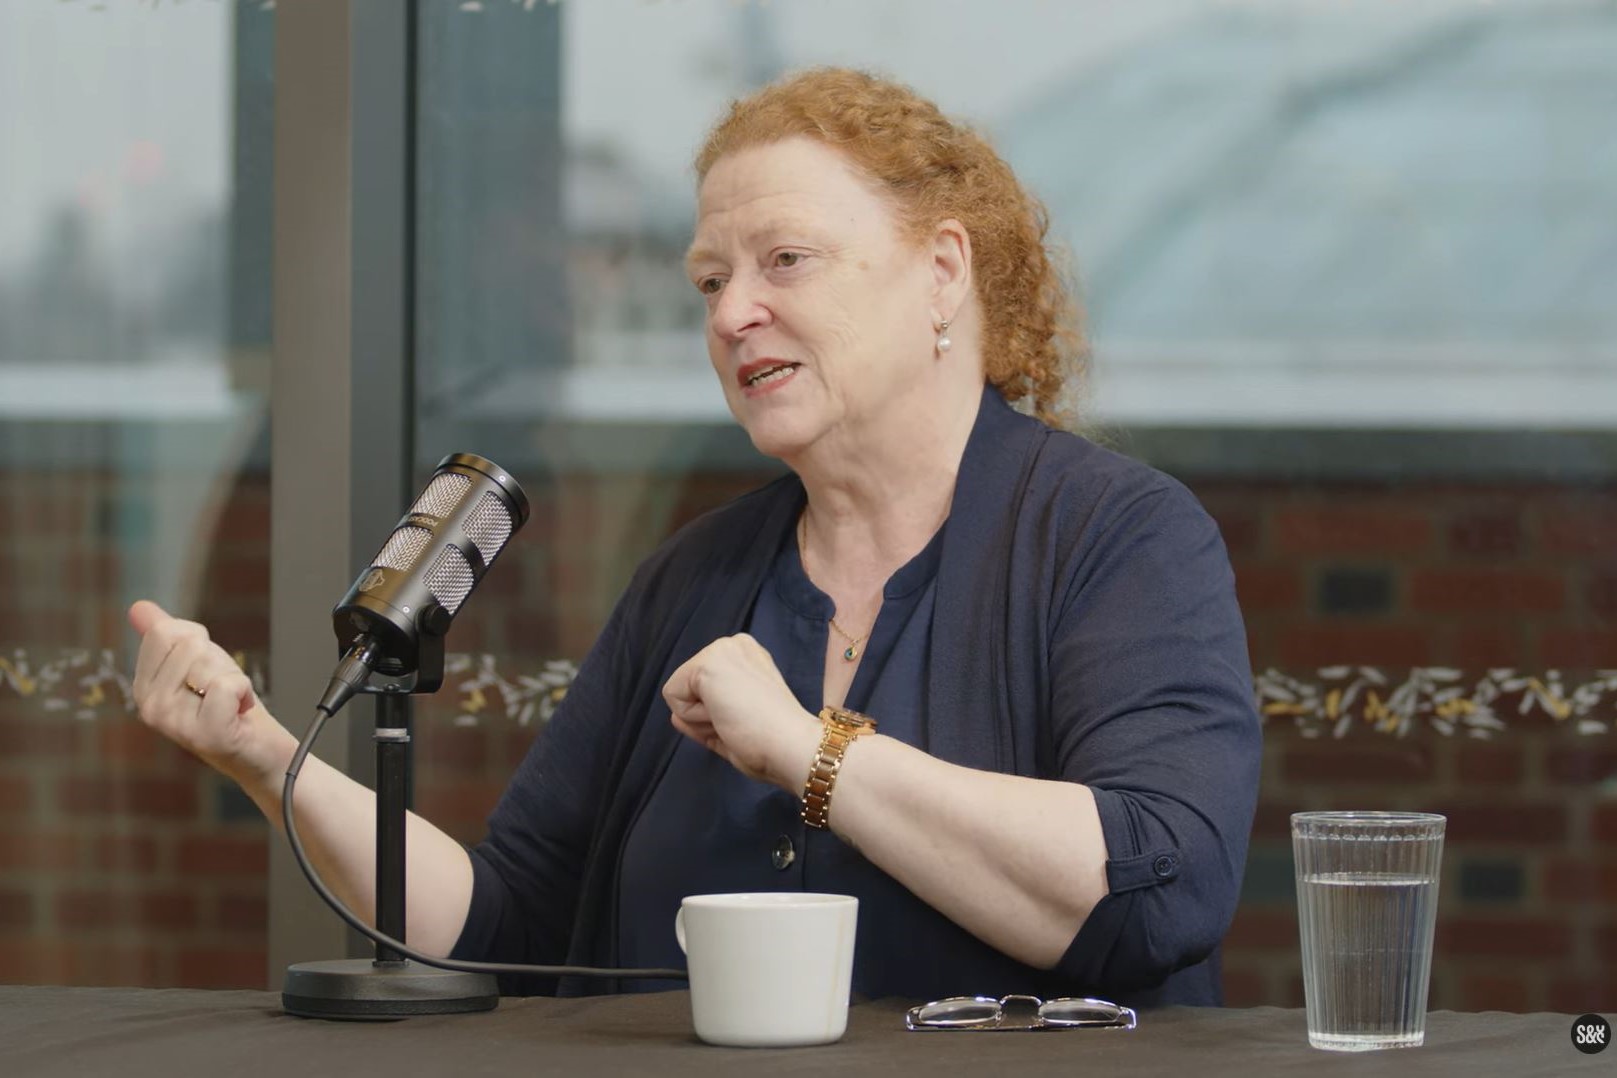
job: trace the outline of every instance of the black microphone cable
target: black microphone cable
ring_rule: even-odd
[[[351,927],[374,942],[389,948],[415,962],[447,970],[475,973],[594,977],[601,978],[688,980],[688,971],[679,969],[611,969],[591,967],[512,964],[457,960],[426,955],[368,925],[351,910],[324,883],[308,859],[295,825],[293,806],[294,789],[299,772],[323,726],[332,714],[323,708],[318,708],[286,771],[283,787],[282,817],[287,837],[298,866],[319,896]]]

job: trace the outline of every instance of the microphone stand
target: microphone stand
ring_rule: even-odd
[[[429,1014],[460,1013],[493,1009],[498,1003],[498,987],[493,975],[440,969],[406,959],[390,947],[375,944],[375,959],[324,960],[290,965],[283,984],[283,1006],[287,1013],[303,1017],[356,1020],[389,1020]],[[412,730],[410,694],[436,691],[443,678],[443,637],[435,633],[421,634],[419,670],[407,684],[392,680],[357,690],[375,695],[376,793],[376,893],[375,926],[380,932],[406,944],[406,821],[411,780],[410,749]]]

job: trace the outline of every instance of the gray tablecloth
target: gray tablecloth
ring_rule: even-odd
[[[685,993],[569,999],[506,999],[494,1012],[383,1023],[335,1023],[286,1017],[274,992],[16,987],[0,989],[0,1075],[10,1078],[57,1075],[180,1076],[453,1075],[655,1075],[659,1078],[811,1074],[1044,1075],[1080,1076],[1150,1074],[1255,1078],[1275,1073],[1500,1076],[1617,1073],[1617,1049],[1590,1056],[1573,1049],[1570,1015],[1433,1012],[1423,1048],[1346,1055],[1309,1049],[1302,1011],[1268,1008],[1233,1010],[1178,1008],[1142,1013],[1137,1031],[1085,1030],[1045,1033],[907,1033],[902,1028],[903,1001],[883,1001],[854,1006],[847,1035],[837,1045],[793,1050],[725,1049],[701,1045],[692,1031]]]

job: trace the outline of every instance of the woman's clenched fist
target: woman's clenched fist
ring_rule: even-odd
[[[800,706],[768,651],[756,639],[745,633],[716,639],[675,671],[662,690],[675,729],[726,759],[746,776],[794,791],[800,788],[821,729],[820,723]]]

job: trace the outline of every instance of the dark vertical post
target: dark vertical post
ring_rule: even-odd
[[[311,708],[337,659],[329,611],[384,539],[408,501],[414,405],[409,374],[414,243],[411,238],[413,27],[415,4],[384,0],[280,0],[274,20],[273,307],[271,594],[271,706],[293,723]],[[277,981],[288,964],[345,950],[355,956],[370,954],[370,943],[341,925],[313,894],[283,846],[275,843],[271,869],[270,977]],[[366,784],[374,781],[371,731],[359,720],[318,748],[322,757]]]
[[[376,885],[375,926],[384,934],[406,943],[406,828],[411,718],[408,695],[384,693],[375,697],[376,723]],[[391,948],[377,943],[375,961],[380,962],[402,962],[404,957]]]

